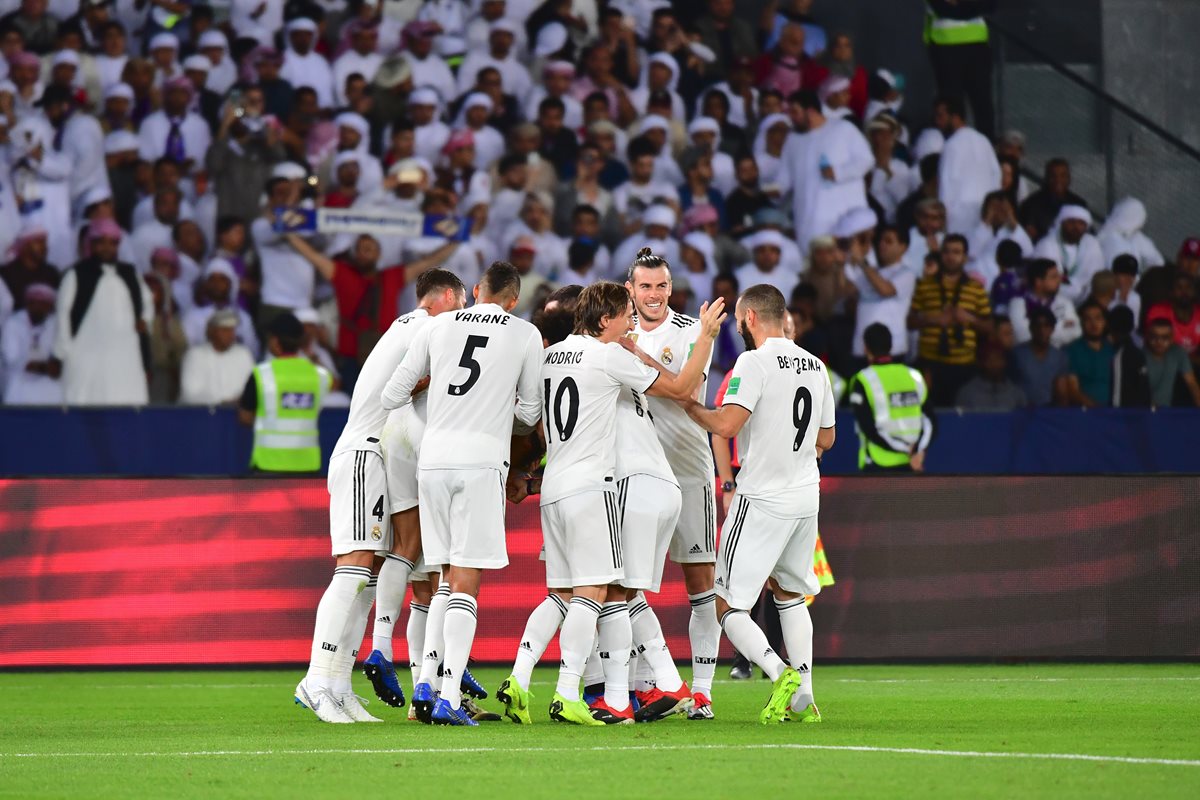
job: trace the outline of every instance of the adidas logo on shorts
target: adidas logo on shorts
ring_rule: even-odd
[[[698,554],[702,552],[702,550],[698,544],[694,544],[689,551],[689,554]]]

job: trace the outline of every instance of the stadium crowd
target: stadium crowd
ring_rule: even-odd
[[[530,317],[557,286],[623,278],[638,249],[647,246],[674,266],[673,308],[694,315],[702,302],[721,296],[731,308],[740,288],[768,282],[788,297],[798,342],[847,377],[866,364],[862,333],[875,322],[892,332],[892,358],[920,366],[937,406],[1004,410],[1026,405],[1123,406],[1200,405],[1193,369],[1200,361],[1200,237],[1163,250],[1148,238],[1143,203],[1123,198],[1099,222],[1071,187],[1070,165],[1061,158],[1046,162],[1040,186],[1023,176],[1024,136],[1012,130],[994,139],[973,127],[963,99],[954,93],[932,102],[932,126],[920,131],[909,125],[902,75],[860,63],[850,36],[823,28],[805,0],[771,2],[759,20],[738,16],[733,0],[670,3],[663,0],[249,0],[0,0],[0,384],[7,405],[217,404],[235,401],[261,351],[264,327],[286,309],[305,323],[307,355],[338,376],[347,394],[367,353],[396,315],[413,307],[412,286],[421,271],[444,265],[470,286],[493,259],[508,259],[523,275],[519,314]],[[461,243],[434,236],[286,231],[275,223],[278,210],[316,207],[464,218],[470,233]],[[724,373],[744,346],[727,325],[714,347],[714,365]]]

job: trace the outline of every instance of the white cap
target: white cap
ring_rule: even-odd
[[[361,154],[353,150],[339,152],[334,158],[332,166],[334,174],[343,165],[349,163],[360,164]]]
[[[940,154],[944,148],[945,140],[944,135],[935,128],[927,128],[919,134],[913,148],[914,157],[917,162],[932,154]]]
[[[200,54],[196,54],[186,58],[181,65],[184,70],[197,71],[201,71],[207,73],[211,71],[213,67],[212,62],[205,56]]]
[[[849,210],[840,217],[834,227],[833,234],[837,239],[845,239],[850,238],[862,232],[874,229],[878,223],[878,218],[875,212],[868,207],[860,206]]]
[[[92,205],[112,199],[113,195],[107,185],[99,185],[93,187],[85,192],[81,197],[79,201],[79,209],[85,209]]]
[[[518,27],[516,22],[506,17],[502,17],[492,22],[489,28],[489,35],[493,32],[500,31],[507,32],[514,36],[518,34]]]
[[[291,161],[285,161],[277,164],[272,168],[271,178],[282,178],[290,180],[303,180],[307,177],[308,173],[306,169],[298,163]]]
[[[114,131],[108,134],[105,139],[105,154],[109,155],[122,152],[135,151],[139,150],[139,140],[137,135],[127,130],[122,129]]]
[[[295,31],[306,31],[315,34],[318,29],[317,23],[312,19],[305,17],[297,17],[290,21],[286,27],[288,33]]]
[[[418,157],[410,157],[412,158],[401,159],[395,162],[388,170],[388,175],[401,175],[410,176],[417,171],[423,171],[427,178],[431,175],[432,169],[428,168],[428,163]]]
[[[350,128],[358,132],[361,137],[365,138],[369,136],[369,124],[366,119],[359,114],[354,112],[343,112],[334,119],[336,127],[345,127]]]
[[[463,107],[464,113],[469,110],[476,107],[483,107],[490,113],[494,107],[493,102],[489,96],[480,92],[474,92],[468,96],[464,102]]]
[[[161,32],[151,37],[149,49],[152,51],[156,49],[165,48],[171,49],[177,51],[179,50],[179,42],[176,36],[168,32]]]
[[[894,74],[891,71],[881,68],[876,71],[876,75],[887,83],[893,90],[898,88],[897,80]]]
[[[543,57],[559,52],[568,42],[568,31],[560,22],[552,22],[540,28],[534,49],[534,56]]]
[[[218,257],[210,260],[203,270],[203,277],[206,278],[214,274],[218,274],[226,276],[229,280],[235,284],[237,283],[237,274],[231,262],[223,258]]]
[[[832,95],[842,91],[849,90],[851,85],[850,80],[844,76],[838,75],[834,75],[827,78],[821,84],[818,91],[819,99],[823,103]]]
[[[648,208],[643,214],[643,224],[648,227],[651,226],[663,226],[672,229],[676,226],[677,218],[675,212],[671,207],[661,204],[657,204]]]
[[[294,316],[303,324],[312,324],[317,325],[321,324],[321,319],[319,313],[313,308],[307,308],[297,309],[293,311]]]
[[[228,51],[228,43],[224,34],[220,31],[216,29],[209,29],[202,34],[198,42],[198,49],[220,48]]]
[[[122,98],[132,102],[134,99],[134,92],[132,88],[129,84],[122,82],[118,82],[108,87],[104,93],[104,100],[115,98]]]
[[[638,133],[644,133],[650,130],[659,129],[669,133],[670,131],[670,122],[663,116],[656,114],[649,114],[642,118]]]
[[[1066,220],[1079,220],[1085,222],[1088,226],[1092,225],[1093,219],[1088,209],[1079,205],[1069,204],[1062,206],[1056,219],[1055,225],[1059,225]]]
[[[718,121],[711,117],[705,116],[697,116],[689,125],[687,129],[688,136],[701,132],[709,132],[718,135],[720,134],[720,127]]]
[[[423,86],[413,90],[410,94],[408,100],[408,105],[424,105],[439,106],[441,98],[437,90],[432,87],[427,86]]]
[[[752,250],[765,246],[774,247],[782,252],[785,240],[782,234],[772,229],[765,229],[743,240],[743,245],[747,246]]]
[[[678,74],[679,68],[678,63],[673,56],[665,52],[659,51],[652,55],[648,61],[652,64],[656,63],[667,68],[674,75]]]
[[[68,64],[78,68],[80,65],[80,59],[79,55],[76,51],[67,49],[56,52],[53,57],[51,62],[52,68],[63,64]]]

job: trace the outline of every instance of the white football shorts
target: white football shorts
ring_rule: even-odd
[[[813,559],[817,534],[817,516],[783,519],[768,514],[756,506],[754,500],[738,495],[735,499],[722,528],[720,545],[716,561],[715,591],[732,609],[748,610],[753,607],[769,577],[773,577],[784,591],[800,595],[817,595],[821,588],[814,571]]]
[[[337,556],[356,551],[370,551],[385,552],[391,549],[392,539],[388,501],[388,489],[383,458],[376,451],[354,450],[336,454],[331,457],[328,470],[327,485],[330,496],[330,530],[332,542],[332,555]]]

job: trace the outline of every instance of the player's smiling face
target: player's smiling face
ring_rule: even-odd
[[[671,295],[671,282],[669,270],[663,267],[655,268],[638,267],[634,272],[633,281],[627,283],[639,319],[644,322],[657,323],[664,319],[668,312],[668,301]]]
[[[597,337],[602,343],[615,342],[624,337],[633,330],[633,303],[627,303],[625,310],[621,315],[614,317],[603,317],[601,325],[602,329],[601,336]]]

